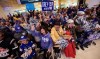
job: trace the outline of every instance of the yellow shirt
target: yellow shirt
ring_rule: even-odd
[[[57,42],[60,38],[59,34],[62,36],[63,36],[63,33],[64,33],[63,30],[61,26],[58,32],[56,31],[55,27],[54,27],[51,29],[51,37],[52,37],[54,43]],[[58,33],[59,33],[59,34]]]
[[[19,20],[19,18],[14,17],[13,16],[14,20]]]

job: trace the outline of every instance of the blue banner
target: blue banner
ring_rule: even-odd
[[[35,7],[33,3],[27,3],[26,5],[26,9],[27,11],[31,10],[35,10]]]
[[[54,1],[44,1],[41,3],[42,7],[42,11],[50,11],[54,10]]]

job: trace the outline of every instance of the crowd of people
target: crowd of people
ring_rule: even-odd
[[[80,49],[85,50],[85,48],[87,48],[92,44],[96,45],[97,44],[93,41],[100,38],[100,5],[99,5],[96,7],[91,8],[85,7],[82,5],[78,8],[74,6],[69,7],[65,8],[60,8],[56,10],[52,11],[29,11],[28,13],[24,13],[15,15],[10,15],[12,14],[7,15],[8,19],[0,18],[0,59],[13,59],[11,58],[18,59],[49,59],[53,57],[55,58],[53,59],[60,58],[61,58],[61,54],[64,53],[66,57],[70,59],[74,59],[76,55],[76,49],[78,50]],[[43,56],[39,58],[40,55],[42,55]]]

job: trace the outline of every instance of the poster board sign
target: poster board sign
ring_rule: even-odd
[[[42,11],[50,11],[54,10],[54,1],[42,1],[41,6],[42,4]]]

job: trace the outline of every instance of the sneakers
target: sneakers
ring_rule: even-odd
[[[58,57],[61,58],[61,53],[58,53]]]
[[[78,50],[79,50],[79,47],[78,46],[74,47]]]
[[[79,47],[83,50],[85,50],[83,46],[81,46]]]
[[[61,53],[56,53],[55,56],[56,54],[56,58],[61,58]]]
[[[97,43],[93,42],[92,41],[93,45],[97,45],[95,44]]]

